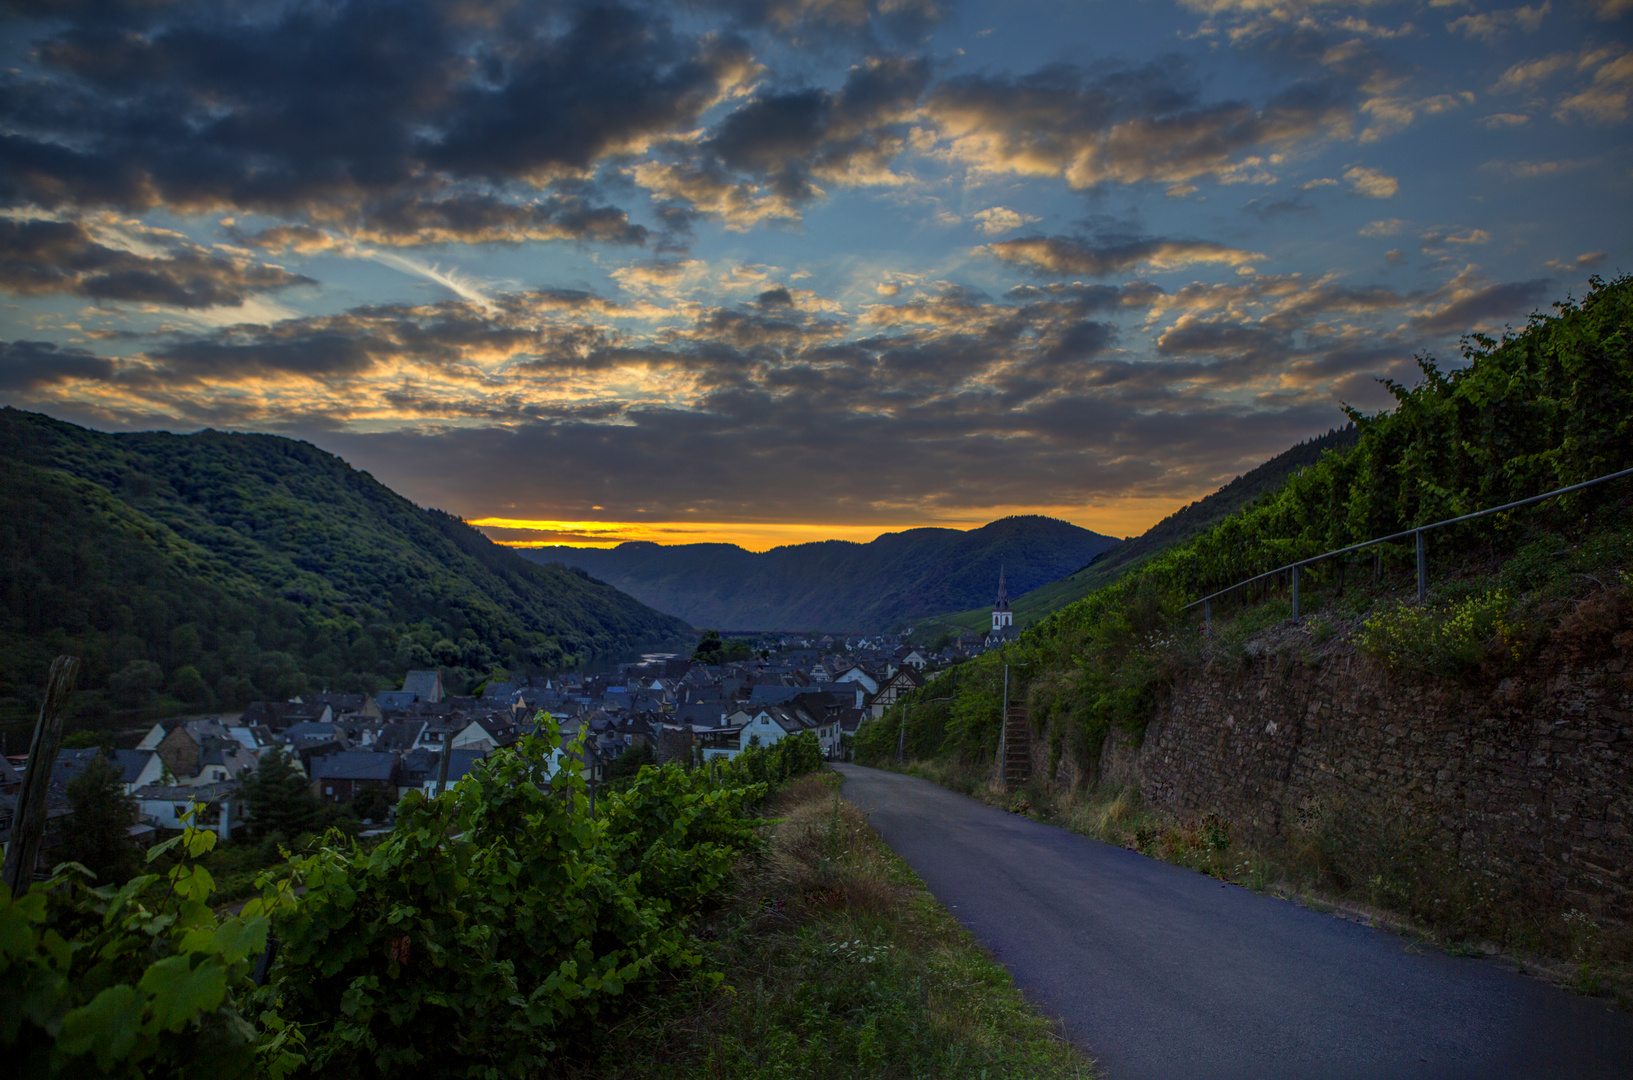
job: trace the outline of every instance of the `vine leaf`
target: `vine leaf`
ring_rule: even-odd
[[[135,989],[126,983],[105,988],[89,1003],[68,1013],[64,1018],[57,1039],[57,1049],[65,1055],[72,1057],[94,1052],[98,1065],[105,1070],[130,1053],[140,1032],[143,1014],[142,1002]]]
[[[184,954],[165,958],[150,966],[140,980],[139,988],[151,998],[152,1021],[163,1029],[177,1031],[200,1012],[213,1010],[219,1006],[226,992],[226,968],[215,958],[208,958],[195,969],[191,966],[192,956]]]

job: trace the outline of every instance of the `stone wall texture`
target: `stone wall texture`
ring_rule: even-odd
[[[1181,821],[1216,814],[1253,843],[1285,841],[1312,816],[1340,807],[1349,820],[1400,826],[1465,866],[1523,880],[1533,895],[1625,925],[1633,921],[1633,683],[1623,654],[1579,667],[1548,665],[1479,689],[1443,680],[1404,680],[1344,646],[1313,654],[1263,652],[1226,671],[1217,665],[1174,686],[1140,738],[1117,732],[1100,748],[1098,782],[1138,785],[1147,803]],[[1049,776],[1051,731],[1035,739],[1035,770]],[[1056,760],[1054,778],[1063,785],[1085,779]]]

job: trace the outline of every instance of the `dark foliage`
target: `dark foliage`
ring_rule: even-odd
[[[441,665],[455,684],[495,672],[552,670],[595,656],[677,644],[690,629],[574,569],[529,563],[453,516],[415,506],[366,475],[308,444],[276,437],[207,431],[192,435],[99,433],[7,408],[0,422],[0,589],[0,700],[26,710],[52,656],[70,652],[86,660],[81,683],[118,709],[169,703],[226,707],[257,698],[282,699],[306,689],[371,690],[394,682],[409,668]]]
[[[71,826],[65,831],[62,855],[64,861],[79,863],[95,874],[98,884],[122,884],[137,874],[141,864],[141,853],[127,831],[138,822],[137,806],[124,793],[120,772],[106,757],[98,755],[67,784],[67,792],[72,808]]]
[[[265,752],[242,787],[248,828],[258,839],[273,838],[286,841],[319,829],[323,818],[323,808],[313,794],[306,777],[293,767],[291,760],[280,747]]]
[[[1014,644],[963,666],[952,703],[913,711],[906,740],[921,757],[989,758],[996,745],[1004,664],[1012,666],[1011,700],[1028,700],[1037,725],[1047,716],[1059,718],[1081,757],[1092,757],[1112,725],[1141,730],[1162,690],[1175,679],[1181,642],[1198,640],[1197,612],[1184,607],[1199,597],[1302,558],[1633,468],[1633,277],[1607,283],[1595,279],[1587,298],[1562,304],[1501,342],[1475,335],[1465,343],[1467,366],[1446,374],[1431,358],[1419,359],[1424,381],[1412,388],[1391,384],[1397,407],[1370,418],[1351,411],[1359,436],[1350,448],[1333,450],[1288,478],[1284,485],[1190,539],[1130,569],[1121,578],[1051,615]],[[1559,543],[1528,541],[1551,530],[1589,542],[1625,512],[1629,484],[1622,480],[1432,534],[1433,550],[1506,567],[1505,579],[1523,569],[1533,548],[1557,563]],[[858,733],[857,758],[880,761],[893,753],[900,714],[894,711]],[[1305,572],[1305,589],[1333,587],[1345,563],[1333,559]],[[1412,569],[1409,543],[1381,549],[1382,566]],[[1257,593],[1248,590],[1219,606],[1252,605]],[[1371,573],[1373,552],[1367,551],[1351,569]]]
[[[1350,448],[1358,439],[1358,429],[1352,424],[1294,446],[1232,481],[1215,492],[1174,513],[1138,537],[1131,538],[1104,551],[1085,566],[1062,578],[1017,597],[1013,605],[1018,619],[1023,625],[1062,607],[1115,580],[1129,570],[1173,546],[1184,543],[1265,496],[1276,492],[1289,478],[1318,461],[1326,452]],[[984,606],[948,620],[973,627],[984,626],[989,614]]]

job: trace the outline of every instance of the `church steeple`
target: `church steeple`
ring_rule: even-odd
[[[992,630],[997,631],[1013,625],[1013,614],[1010,607],[1004,570],[1001,565],[998,592],[992,611]]]

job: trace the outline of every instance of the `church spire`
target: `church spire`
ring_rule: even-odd
[[[992,610],[992,631],[1002,633],[1005,629],[1013,626],[1013,614],[1010,607],[1004,570],[1001,564],[998,594]]]

